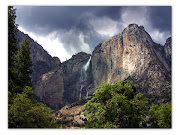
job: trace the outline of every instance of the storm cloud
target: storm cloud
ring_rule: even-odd
[[[54,38],[58,39],[60,43],[62,43],[63,47],[69,55],[82,51],[86,52],[91,53],[97,45],[107,39],[112,37],[112,36],[122,32],[122,30],[126,27],[131,23],[136,23],[144,26],[146,30],[152,37],[155,42],[162,44],[164,44],[166,39],[171,35],[171,7],[138,7],[114,6],[66,6],[46,6],[48,7],[40,6],[16,6],[17,10],[17,16],[16,21],[18,25],[26,31],[34,34],[37,36],[46,36],[54,32]]]

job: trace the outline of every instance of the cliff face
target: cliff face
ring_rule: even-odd
[[[96,47],[92,54],[92,67],[94,82],[94,86],[98,86],[105,82],[115,81],[127,79],[131,79],[135,83],[138,85],[140,92],[141,92],[147,95],[151,98],[153,102],[162,102],[165,100],[169,100],[170,94],[170,81],[171,77],[170,72],[170,66],[164,58],[167,55],[157,49],[157,44],[154,43],[149,35],[142,26],[139,26],[135,24],[132,24],[125,28],[123,32],[100,44]],[[158,45],[158,49],[162,46]],[[169,46],[171,46],[169,41]],[[158,98],[155,97],[158,96]]]
[[[58,109],[66,105],[88,97],[93,95],[96,87],[101,85],[106,82],[116,81],[121,80],[130,79],[137,85],[139,92],[141,92],[149,97],[152,103],[159,103],[169,101],[171,98],[171,38],[168,38],[164,46],[154,43],[150,36],[145,30],[143,26],[139,26],[135,24],[132,24],[123,30],[123,32],[100,44],[93,51],[92,55],[85,53],[81,52],[77,54],[72,56],[72,58],[62,63],[61,63],[59,59],[55,57],[51,57],[44,49],[30,38],[29,39],[31,42],[30,47],[31,51],[31,55],[33,63],[33,70],[32,79],[34,90],[35,95],[40,98],[40,100],[47,104],[54,109]],[[24,36],[19,30],[17,36],[20,42]]]
[[[57,109],[63,106],[63,102],[62,104],[63,98],[64,89],[63,76],[63,72],[62,68],[58,68],[60,69],[54,71],[50,71],[46,73],[41,76],[40,77],[40,78],[34,86],[34,92],[37,97],[42,101],[51,107],[55,109]]]
[[[49,72],[50,70],[54,69],[60,65],[61,63],[59,59],[60,58],[50,56],[47,51],[43,49],[43,47],[36,42],[31,38],[28,35],[28,39],[30,42],[30,48],[32,61],[33,65],[32,70],[33,68],[32,79],[33,85],[37,83],[36,82],[41,78],[39,77],[45,73]],[[25,34],[17,29],[16,38],[18,42],[18,47],[23,40],[26,35],[27,34]]]
[[[171,62],[172,48],[171,41],[171,37],[167,39],[165,44],[164,47],[165,58],[168,64],[170,69],[171,69]]]
[[[88,97],[88,91],[92,91],[92,81],[90,69],[90,59],[91,55],[81,52],[76,55],[72,56],[73,57],[69,60],[59,65],[59,67],[44,74],[43,74],[34,86],[35,90],[34,88],[35,95],[39,97],[41,101],[42,101],[50,106],[54,109],[58,109],[66,105]]]
[[[79,100],[83,98],[87,98],[88,96],[88,91],[91,91],[92,87],[92,81],[93,81],[91,72],[90,70],[91,64],[90,62],[91,56],[92,55],[81,52],[76,55],[72,56],[73,57],[69,60],[63,63],[62,64],[63,71],[64,85],[64,89],[63,100],[64,104],[72,103]]]
[[[28,40],[30,41],[30,47],[31,57],[33,65],[32,67],[33,71],[32,75],[32,79],[34,94],[42,101],[50,106],[54,108],[58,108],[61,106],[62,96],[64,88],[62,75],[63,73],[61,66],[60,67],[61,63],[58,57],[51,57],[48,53],[48,52],[43,49],[44,48],[28,36]],[[18,30],[17,29],[16,38],[18,42],[18,47],[23,40],[26,35],[22,32]]]
[[[91,68],[91,55],[83,52],[81,52],[75,55],[73,55],[71,59],[62,63],[60,61],[57,57],[52,57],[39,44],[29,37],[28,38],[29,42],[30,40],[30,48],[32,61],[33,65],[32,70],[33,68],[32,78],[34,93],[39,99],[54,109],[58,109],[64,106],[65,105],[75,102],[83,98],[87,98],[89,94],[91,94],[91,96],[94,91],[93,88],[93,82]],[[17,33],[16,37],[18,41],[18,43],[22,42],[22,41],[25,36],[25,34],[18,30],[17,29]]]

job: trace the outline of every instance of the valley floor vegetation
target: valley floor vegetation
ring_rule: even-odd
[[[164,104],[164,103],[157,105],[151,104],[153,105],[149,106],[148,99],[140,93],[136,93],[137,90],[135,85],[131,82],[133,81],[125,80],[127,81],[120,81],[112,83],[106,83],[101,86],[97,88],[97,90],[91,100],[88,101],[85,105],[85,109],[84,114],[87,118],[86,127],[89,128],[171,128],[171,103],[169,102]]]
[[[171,102],[163,104],[157,105],[152,104],[151,107],[147,99],[143,94],[137,92],[137,88],[131,81],[127,80],[125,81],[120,81],[116,82],[106,83],[99,87],[91,98],[87,103],[83,103],[84,107],[85,107],[82,114],[84,115],[83,120],[84,122],[82,127],[85,128],[171,128]],[[11,128],[66,128],[69,121],[67,121],[65,116],[62,116],[58,111],[57,113],[42,103],[37,101],[34,97],[32,84],[31,79],[32,69],[32,63],[31,59],[30,54],[29,42],[27,37],[25,37],[18,50],[17,45],[15,36],[17,25],[15,22],[16,14],[16,10],[12,7],[8,7],[8,127]],[[77,123],[72,124],[68,124],[71,125],[81,127],[81,125]],[[57,116],[59,117],[57,120]]]

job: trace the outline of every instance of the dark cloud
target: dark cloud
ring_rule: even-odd
[[[96,46],[100,43],[107,39],[108,38],[110,38],[110,36],[104,35],[102,35],[95,31],[94,27],[88,22],[88,18],[81,18],[78,23],[77,23],[72,27],[70,31],[65,31],[64,33],[60,32],[61,33],[63,33],[58,37],[60,37],[60,41],[64,43],[64,48],[70,53],[72,53],[68,51],[71,51],[72,47],[76,52],[82,51],[82,41],[80,41],[80,35],[83,35],[83,39],[85,44],[86,42],[89,46],[90,47],[88,53],[91,53]]]
[[[96,7],[96,11],[95,9],[93,13],[95,13],[93,14],[99,17],[108,17],[116,21],[120,19],[121,19],[120,13],[122,9],[122,7],[118,6],[111,6],[107,7]]]
[[[23,14],[23,12],[27,10],[28,11],[27,14],[24,14],[23,17],[19,18],[17,17],[17,23],[18,21],[21,25],[21,26],[26,28],[28,32],[29,31],[34,31],[38,28],[45,28],[43,29],[37,29],[40,31],[36,31],[36,33],[43,34],[47,34],[52,31],[62,29],[70,30],[78,21],[83,11],[84,7],[83,8],[73,7],[34,7],[30,7],[26,6],[28,7],[23,7],[17,10],[17,14]]]
[[[94,18],[94,15],[98,17],[105,17],[107,13],[107,12],[110,13],[106,16],[110,17],[109,16],[114,19],[118,19],[117,14],[115,17],[115,15],[111,17],[111,12],[116,11],[118,10],[116,6],[114,11],[114,7],[73,7],[75,6],[69,7],[31,7],[27,6],[25,7],[16,7],[17,9],[17,23],[26,30],[26,31],[35,33],[36,35],[40,35],[44,36],[54,31],[58,32],[59,38],[63,44],[64,47],[71,56],[73,52],[71,52],[72,48],[77,52],[79,51],[83,51],[81,45],[82,44],[79,38],[80,34],[84,34],[84,41],[88,44],[90,48],[90,53],[98,43],[102,42],[106,39],[111,37],[107,36],[101,35],[95,31],[93,26],[89,23],[89,20]]]
[[[155,29],[160,33],[162,38],[166,33],[165,37],[157,40],[165,40],[166,36],[170,36],[171,32],[171,7],[129,7],[107,6],[83,6],[79,7],[73,6],[51,6],[53,7],[47,6],[48,7],[38,6],[31,7],[29,6],[17,6],[17,24],[25,30],[33,33],[38,36],[38,35],[45,36],[53,32],[57,33],[56,35],[60,41],[63,45],[63,46],[70,55],[75,52],[83,51],[84,46],[89,45],[89,52],[93,51],[94,47],[101,42],[109,38],[110,38],[110,34],[106,34],[109,32],[116,34],[121,32],[124,27],[124,24],[129,23],[137,23],[140,25],[146,25],[148,32],[153,33]],[[125,13],[127,13],[125,20],[124,17]],[[87,46],[86,47],[84,50],[87,50]],[[143,13],[146,13],[142,17]],[[112,29],[108,27],[113,27]],[[94,21],[92,24],[92,20]]]
[[[152,27],[157,29],[161,31],[171,31],[171,15],[172,17],[171,13],[172,15],[171,7],[169,6],[156,6],[152,7],[149,7],[148,12],[149,10],[149,20],[151,23]]]
[[[69,30],[75,26],[81,20],[82,22],[82,17],[84,17],[84,14],[92,14],[99,17],[109,17],[115,20],[119,19],[120,16],[118,11],[120,10],[120,7],[100,7],[84,6],[80,7],[72,6],[65,7],[61,6],[55,7],[57,6],[48,7],[50,6],[46,7],[40,6],[41,7],[35,6],[33,7],[27,6],[23,7],[15,7],[18,9],[17,12],[17,21],[21,26],[26,28],[28,32],[29,31],[33,31],[37,29],[37,27],[44,28],[45,26],[45,31],[44,29],[40,29],[37,33],[44,34],[48,33],[51,31],[53,31],[59,29],[64,29]]]

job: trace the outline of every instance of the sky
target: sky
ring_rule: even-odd
[[[138,7],[132,6],[15,6],[16,10],[16,22],[19,26],[20,30],[27,34],[41,45],[42,45],[45,50],[47,50],[50,55],[59,57],[62,62],[68,59],[73,55],[81,51],[91,53],[97,45],[117,34],[122,32],[124,28],[130,24],[135,23],[139,25],[143,25],[145,29],[150,35],[155,42],[164,45],[167,38],[171,36],[171,7],[167,6],[153,6],[155,7],[143,6]]]

